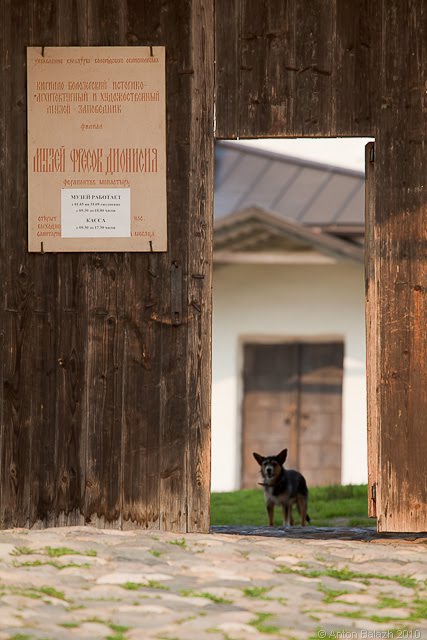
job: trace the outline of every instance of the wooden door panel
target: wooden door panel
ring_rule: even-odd
[[[343,351],[343,343],[302,344],[289,343],[285,344],[247,344],[244,349],[244,385],[242,451],[242,486],[246,488],[255,487],[259,479],[259,468],[252,455],[253,450],[265,455],[277,454],[283,448],[288,448],[287,467],[301,470],[307,477],[307,481],[312,485],[339,483],[341,479],[341,403]]]
[[[305,476],[310,486],[317,486],[327,484],[336,484],[341,482],[341,425],[342,403],[343,342],[331,342],[319,344],[306,343],[301,345],[300,356],[300,401],[299,455],[298,462],[299,469]]]
[[[296,442],[295,425],[297,398],[297,362],[298,352],[296,344],[245,344],[244,349],[244,395],[242,411],[243,422],[242,439],[242,488],[255,488],[259,479],[259,467],[252,455],[253,450],[264,455],[276,454],[286,447],[290,447],[290,460],[296,463],[296,445],[291,448],[290,443]]]
[[[314,412],[309,415],[305,413],[301,418],[299,434],[299,445],[302,448],[311,443],[316,444],[328,443],[341,445],[341,418],[340,414],[322,413],[320,412],[315,415]],[[304,419],[305,414],[309,417]]]

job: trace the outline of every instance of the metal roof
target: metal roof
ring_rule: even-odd
[[[364,191],[365,181],[363,172],[348,170],[321,163],[316,163],[257,149],[231,142],[217,142],[215,153],[215,222],[234,212],[257,207],[305,226],[334,227],[334,233],[338,234],[348,228],[362,230],[364,223]]]

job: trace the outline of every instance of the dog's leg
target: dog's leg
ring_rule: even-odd
[[[292,505],[289,505],[289,510],[290,518],[289,516],[290,526],[292,526],[294,525],[294,522],[292,512]]]
[[[274,526],[274,504],[272,503],[267,503],[267,510],[268,514],[269,524],[270,527]]]
[[[299,512],[301,516],[301,526],[306,526],[307,518],[307,500],[306,496],[298,495],[297,498],[297,507]]]
[[[290,526],[291,522],[291,509],[290,505],[286,504],[282,504],[283,518],[283,526],[286,527]]]

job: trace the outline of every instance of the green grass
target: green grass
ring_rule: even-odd
[[[56,558],[60,557],[64,555],[80,555],[84,556],[97,557],[97,552],[92,549],[79,551],[66,547],[53,547],[47,546],[42,549],[34,549],[24,546],[16,546],[10,555],[16,556],[38,554],[42,555],[46,555],[52,558]]]
[[[179,594],[184,597],[198,597],[207,599],[211,601],[216,604],[232,604],[231,600],[217,596],[209,592],[199,592],[192,590],[180,590]]]
[[[309,511],[312,526],[375,527],[375,519],[367,518],[367,485],[332,485],[324,487],[313,487],[309,493]],[[262,489],[250,489],[224,493],[213,493],[211,497],[211,525],[251,525],[260,526],[268,524]],[[283,517],[281,509],[276,507],[275,512],[275,526],[282,526]],[[298,515],[294,507],[294,516],[295,524],[299,524]]]
[[[78,551],[70,548],[64,547],[50,547],[45,547],[46,554],[50,557],[60,557],[64,555],[80,555],[93,557],[97,557],[97,551],[92,549]]]
[[[62,591],[59,591],[52,587],[46,586],[45,587],[41,587],[36,590],[43,594],[54,598],[66,601],[67,599]]]
[[[11,555],[15,556],[24,555],[28,555],[38,553],[37,550],[35,550],[25,546],[16,546],[11,553]]]
[[[154,580],[148,580],[148,582],[144,583],[127,582],[120,585],[123,588],[127,590],[138,590],[144,588],[148,588],[168,591],[170,588],[164,585],[158,581]]]
[[[67,602],[68,601],[65,595],[62,591],[59,591],[54,588],[49,586],[35,587],[22,588],[12,585],[0,585],[0,595],[4,595],[5,593],[33,599],[42,599],[46,596],[48,596],[63,600]]]
[[[180,538],[182,539],[178,539],[170,541],[169,540],[169,544],[182,547],[182,548],[186,548],[187,546],[187,544],[185,538]]]
[[[249,587],[243,589],[243,595],[246,597],[254,599],[267,599],[266,594],[270,591],[272,587]]]
[[[349,594],[348,590],[338,590],[330,589],[324,586],[325,585],[320,585],[319,590],[320,591],[324,594],[323,602],[327,604],[335,603],[336,600],[339,596]]]
[[[416,588],[418,584],[417,580],[408,576],[387,575],[372,573],[365,573],[352,571],[346,568],[342,569],[337,569],[330,567],[325,567],[320,570],[316,569],[311,570],[299,569],[297,568],[293,569],[287,566],[281,566],[275,570],[276,573],[293,574],[301,575],[305,577],[313,578],[322,577],[331,577],[343,581],[351,581],[355,580],[367,585],[369,585],[372,579],[391,581],[395,582],[402,586],[410,588]]]
[[[266,634],[276,634],[280,632],[280,628],[267,622],[274,615],[270,613],[257,613],[255,619],[248,623],[261,633]]]
[[[16,562],[14,564],[15,567],[33,567],[48,566],[52,566],[59,570],[70,568],[89,568],[90,564],[86,563],[82,564],[70,563],[64,564],[54,561],[46,561],[34,560],[36,561]]]

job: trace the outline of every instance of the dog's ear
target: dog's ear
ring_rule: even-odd
[[[276,456],[280,464],[283,465],[287,457],[287,454],[288,450],[286,449],[284,449]]]
[[[253,452],[253,455],[255,459],[258,463],[261,466],[265,458],[259,454],[255,452]]]

